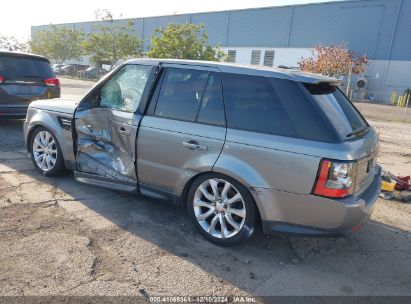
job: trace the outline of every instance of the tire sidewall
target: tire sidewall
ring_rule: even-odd
[[[187,198],[187,206],[188,212],[195,226],[201,235],[214,244],[225,247],[238,245],[250,239],[256,229],[257,212],[254,200],[249,191],[238,181],[228,176],[217,173],[208,173],[200,176],[194,181],[190,188]],[[198,222],[195,215],[193,205],[195,192],[202,183],[207,180],[213,178],[222,179],[227,181],[230,183],[239,191],[243,198],[246,211],[246,218],[243,226],[237,234],[227,239],[222,239],[214,237],[207,233]]]
[[[56,137],[53,132],[48,129],[44,127],[38,127],[32,134],[30,138],[30,153],[32,161],[37,171],[41,173],[42,175],[47,176],[57,176],[62,174],[66,171],[65,170],[64,162],[60,146]],[[33,149],[33,143],[36,136],[40,131],[45,131],[51,134],[56,144],[57,154],[56,158],[56,162],[54,166],[51,170],[47,171],[43,171],[37,164],[34,158]]]

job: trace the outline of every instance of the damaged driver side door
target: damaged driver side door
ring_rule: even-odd
[[[155,68],[150,65],[128,64],[120,68],[108,79],[90,93],[86,97],[80,104],[75,113],[75,126],[76,136],[75,147],[77,170],[75,177],[81,181],[117,189],[131,191],[137,188],[137,176],[135,164],[136,150],[136,139],[138,127],[142,116],[137,109],[146,101],[150,85],[148,84]]]

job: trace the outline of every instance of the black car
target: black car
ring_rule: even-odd
[[[84,71],[89,67],[88,65],[74,64],[67,64],[69,65],[65,65],[59,69],[59,75],[63,75],[72,76],[72,77],[77,76],[78,73]]]
[[[93,67],[88,67],[84,72],[84,78],[89,79],[98,79],[107,74],[109,72],[101,68]]]
[[[29,103],[34,100],[43,99],[60,98],[60,83],[53,72],[48,59],[44,57],[32,54],[4,51],[0,51],[0,118],[20,118],[25,117]]]

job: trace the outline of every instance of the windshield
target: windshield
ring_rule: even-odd
[[[54,77],[50,64],[46,61],[39,59],[27,57],[18,57],[14,56],[0,55],[0,75],[6,78],[15,79],[23,78],[28,77],[49,78]]]
[[[343,133],[343,136],[348,136],[357,131],[366,129],[369,125],[367,123],[355,107],[346,97],[339,88],[327,85],[323,85],[305,84],[306,87],[318,104],[329,118],[331,122],[335,127],[338,130]]]

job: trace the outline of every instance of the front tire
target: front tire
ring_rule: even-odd
[[[64,174],[66,170],[62,153],[58,142],[56,138],[52,132],[44,127],[38,127],[33,133],[30,139],[30,150],[31,158],[35,167],[39,172],[45,176],[56,176]]]
[[[232,178],[221,174],[210,173],[199,176],[192,184],[188,196],[188,209],[195,226],[201,235],[213,243],[220,246],[234,246],[246,241],[252,236],[255,230],[257,219],[257,210],[253,198],[247,189],[240,183]]]

